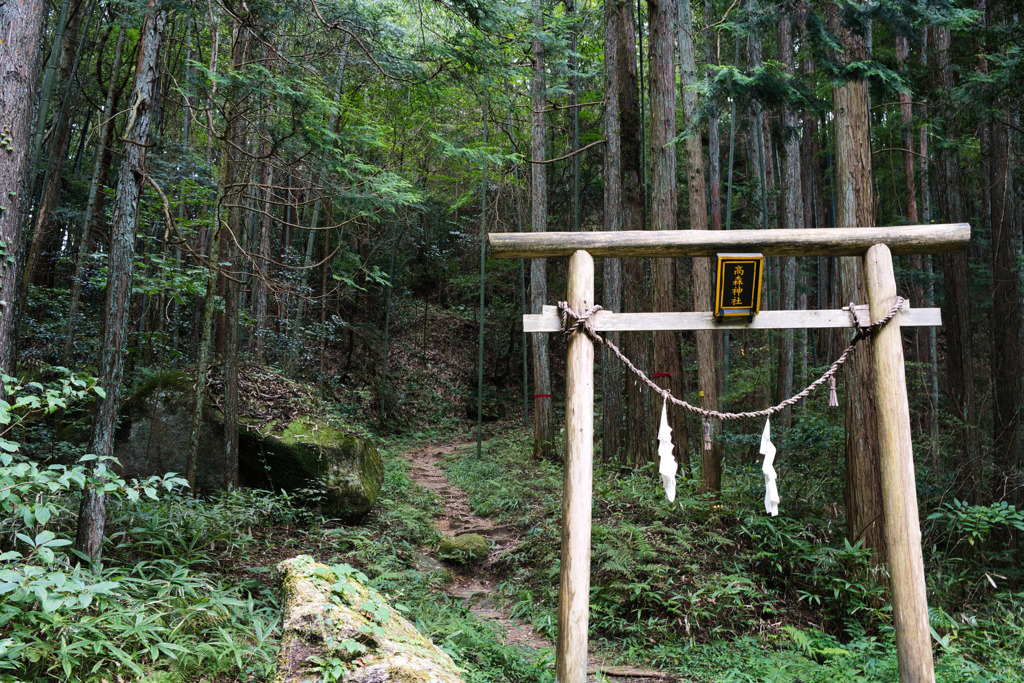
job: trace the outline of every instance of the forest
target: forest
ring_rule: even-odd
[[[897,289],[913,309],[941,308],[942,325],[902,328],[934,674],[907,679],[896,644],[869,339],[828,383],[772,417],[780,516],[765,514],[761,420],[718,421],[667,410],[679,472],[674,502],[667,501],[657,472],[662,401],[605,348],[597,350],[589,609],[590,681],[1024,681],[1024,459],[1021,418],[1024,366],[1023,23],[1015,0],[204,0],[0,0],[0,681],[376,681],[376,647],[402,618],[437,648],[459,682],[554,682],[566,431],[566,342],[561,334],[523,333],[523,317],[567,298],[567,258],[495,258],[487,237],[499,233],[850,228],[970,224],[966,250],[894,256]],[[855,331],[843,329],[607,332],[630,362],[673,396],[714,412],[760,411],[798,394],[843,354]],[[611,312],[713,311],[716,283],[713,258],[596,258],[596,304]],[[759,302],[762,311],[834,310],[869,302],[860,258],[767,256]],[[359,634],[306,633],[294,624],[290,573],[313,565],[334,609],[359,594]],[[309,636],[317,654],[298,659],[294,639]]]

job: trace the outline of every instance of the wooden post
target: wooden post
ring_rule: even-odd
[[[594,342],[581,331],[572,335],[568,340],[567,363],[566,451],[564,469],[563,509],[560,588],[556,656],[556,683],[586,683],[587,671],[592,498],[594,386]],[[594,267],[592,255],[585,251],[575,251],[569,259],[567,301],[572,310],[581,312],[594,304]]]
[[[897,317],[873,335],[872,360],[881,470],[882,497],[885,520],[884,526],[896,636],[899,676],[900,683],[934,683],[935,678],[928,619],[925,577],[924,572],[902,341]],[[865,272],[872,321],[884,317],[894,304],[897,294],[890,249],[885,244],[877,244],[868,249],[864,257]]]

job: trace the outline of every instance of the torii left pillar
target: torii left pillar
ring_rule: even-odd
[[[586,334],[576,333],[568,338],[567,365],[566,449],[564,472],[560,589],[556,654],[556,683],[585,683],[587,674],[587,667],[592,509],[594,386],[594,343]],[[569,306],[576,311],[584,311],[594,305],[594,264],[592,256],[586,251],[578,250],[569,258],[567,298]]]

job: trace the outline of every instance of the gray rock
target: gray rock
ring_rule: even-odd
[[[140,478],[174,472],[184,476],[186,469],[186,455],[188,451],[194,389],[194,377],[182,372],[166,372],[156,376],[147,382],[127,400],[122,408],[115,440],[114,455],[121,464],[121,474],[125,479]],[[224,455],[225,441],[223,415],[212,405],[204,406],[199,438],[196,489],[206,491],[223,488],[225,479]]]
[[[266,427],[258,433],[243,429],[240,433],[239,456],[243,474],[242,481],[245,486],[289,490],[323,486],[325,490],[321,505],[323,513],[356,524],[368,513],[375,503],[383,482],[384,472],[381,456],[372,442],[349,434],[311,417],[300,417],[281,429]]]
[[[323,489],[320,505],[323,513],[353,524],[359,522],[375,504],[384,476],[382,459],[373,443],[342,431],[313,416],[302,416],[282,428],[265,426],[260,432],[242,425],[239,431],[239,480],[246,487],[291,491],[304,488]],[[191,423],[194,377],[183,372],[168,372],[155,376],[126,401],[117,433],[114,454],[120,461],[124,478],[138,478],[170,472],[185,473]],[[199,439],[196,488],[201,492],[222,489],[225,481],[225,439],[223,414],[211,404],[204,407]]]
[[[282,632],[275,683],[295,683],[319,679],[319,669],[312,659],[331,660],[336,658],[346,663],[342,680],[349,683],[464,683],[462,673],[449,656],[421,634],[377,592],[364,586],[359,573],[346,566],[342,569],[319,564],[307,556],[298,556],[278,564],[282,596]]]

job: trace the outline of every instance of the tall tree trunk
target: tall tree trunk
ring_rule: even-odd
[[[261,184],[263,196],[261,203],[262,209],[258,228],[256,256],[254,267],[253,311],[254,325],[253,334],[251,338],[254,363],[261,364],[265,363],[266,336],[268,329],[267,301],[268,297],[267,283],[270,251],[272,217],[273,177],[273,166],[268,159],[261,162]]]
[[[239,360],[240,348],[239,330],[240,284],[238,280],[241,272],[239,247],[247,230],[244,219],[246,206],[245,193],[246,179],[252,176],[245,170],[245,151],[248,147],[246,113],[245,109],[253,97],[252,91],[247,87],[241,87],[232,93],[227,112],[227,129],[225,133],[225,167],[220,170],[228,189],[225,193],[225,206],[227,213],[227,238],[222,247],[225,257],[223,262],[227,268],[224,286],[225,296],[225,347],[224,395],[225,469],[223,484],[229,489],[239,486],[238,456],[239,432]],[[235,38],[232,48],[232,68],[235,73],[244,73],[248,68],[253,37],[252,16],[247,14],[236,19]]]
[[[82,221],[82,228],[78,242],[74,270],[71,280],[70,305],[65,327],[62,354],[62,364],[67,367],[74,367],[74,343],[77,320],[92,232],[96,219],[100,195],[100,179],[103,174],[107,149],[114,129],[114,109],[116,98],[117,82],[121,67],[121,63],[126,31],[120,27],[118,33],[102,116],[86,208]]]
[[[51,213],[58,204],[64,163],[66,159],[71,130],[72,111],[78,92],[75,82],[95,4],[91,2],[84,12],[81,6],[69,18],[59,44],[58,85],[55,89],[55,94],[60,104],[53,121],[51,140],[42,184],[33,222],[33,230],[26,262],[26,272],[23,280],[22,297],[32,282],[40,283],[37,278],[40,270],[44,272],[49,269],[40,269],[38,263],[47,239],[47,224]],[[84,14],[88,14],[88,21],[80,41],[78,35]],[[57,50],[56,42],[52,49]]]
[[[627,229],[641,229],[644,224],[645,195],[644,191],[642,115],[640,105],[637,62],[636,26],[632,3],[625,1],[618,4],[618,100],[621,136],[622,198],[622,228]],[[621,456],[621,462],[634,466],[644,465],[652,459],[654,440],[652,404],[646,391],[639,382],[627,381],[626,418],[630,433]],[[622,274],[625,280],[624,309],[631,312],[646,311],[651,303],[642,259],[625,259],[622,263]],[[650,335],[641,331],[625,334],[625,353],[639,369],[649,373],[651,360]]]
[[[619,62],[623,57],[619,52],[619,37],[616,2],[606,2],[604,6],[605,33],[604,37],[605,99],[604,111],[605,145],[604,168],[604,230],[617,231],[622,229],[622,197],[621,130],[618,106],[619,78]],[[608,347],[602,347],[602,455],[605,460],[619,459],[623,448],[624,428],[622,411],[623,369]],[[622,311],[621,262],[616,258],[604,258],[603,263],[603,305],[607,310],[618,312]],[[618,346],[620,342],[619,332],[608,332],[607,338]]]
[[[549,459],[554,456],[554,438],[552,389],[549,364],[548,334],[538,333],[532,335],[535,406],[534,458]],[[544,28],[542,0],[533,0],[534,37],[532,41],[532,54],[533,60],[531,94],[532,117],[531,138],[531,154],[534,161],[546,160],[546,124],[544,111],[546,95],[545,60],[545,50],[541,34]],[[535,163],[531,165],[531,228],[533,232],[544,232],[547,228],[547,188],[546,165]],[[532,259],[530,273],[530,292],[532,313],[540,313],[547,297],[546,259]]]
[[[911,92],[899,92],[902,160],[906,197],[906,216],[908,224],[920,224],[917,197],[917,185],[915,177],[914,143],[912,127],[913,107]],[[920,385],[923,388],[927,386],[930,378],[930,373],[924,362],[928,357],[928,340],[930,327],[919,327],[910,333],[912,341],[910,358],[917,366]],[[922,277],[924,270],[924,257],[918,253],[909,257],[911,271],[915,276],[911,281],[909,293],[911,306],[920,308],[925,306],[925,284]],[[897,35],[895,39],[897,64],[901,73],[906,71],[906,61],[909,56],[909,41],[906,36]],[[925,415],[914,415],[917,421],[924,421]],[[932,404],[928,412],[934,413],[936,406]]]
[[[783,156],[781,185],[783,198],[782,229],[801,229],[805,227],[801,193],[801,175],[798,115],[790,105],[784,103],[781,117]],[[794,380],[794,331],[783,329],[778,338],[776,402],[780,402],[792,396]],[[778,22],[778,41],[779,59],[788,78],[794,78],[793,24],[792,19],[793,6],[788,4],[781,9]],[[780,310],[793,310],[796,306],[797,263],[794,257],[781,258]],[[788,429],[791,425],[791,408],[785,408],[780,415],[779,426]]]
[[[971,309],[968,298],[969,268],[966,251],[942,256],[944,300],[942,308],[946,345],[946,371],[949,408],[954,417],[954,437],[950,442],[953,458],[953,470],[958,473],[957,495],[963,500],[977,503],[982,489],[982,472],[979,439],[979,421],[974,383],[972,338],[971,333]],[[948,145],[938,146],[936,167],[938,220],[945,222],[963,222],[967,215],[962,192],[959,155],[955,147]],[[949,28],[935,27],[930,30],[935,43],[933,67],[936,81],[942,84],[944,92],[950,93],[956,85],[950,51],[951,37]],[[946,128],[939,133],[948,140],[954,139],[957,133],[952,103],[944,101],[939,105]]]
[[[650,63],[651,221],[653,230],[677,230],[677,175],[676,148],[673,142],[676,132],[675,54],[673,29],[676,11],[673,0],[647,0],[650,31],[649,55]],[[683,381],[680,354],[679,333],[671,331],[654,332],[654,373],[661,376],[658,383],[678,397],[683,396]],[[652,280],[652,311],[669,312],[675,310],[676,290],[675,258],[657,258],[651,260]],[[688,457],[685,414],[682,410],[672,407],[667,416],[677,444],[676,457],[681,463]],[[654,413],[658,415],[661,406],[657,404]]]
[[[202,308],[197,355],[196,374],[189,437],[189,446],[186,455],[186,479],[194,491],[196,486],[199,441],[199,434],[201,427],[211,358],[213,349],[214,317],[219,270],[217,265],[219,261],[222,246],[223,232],[219,219],[215,217],[215,223],[211,230],[210,254],[208,258],[206,290]]]
[[[567,68],[569,72],[571,132],[570,152],[574,154],[571,159],[572,213],[571,231],[580,231],[581,212],[580,181],[580,155],[575,153],[579,148],[579,67],[577,55],[578,45],[578,18],[574,0],[565,0],[565,7],[572,23],[570,36],[569,53],[567,57]]]
[[[206,274],[206,290],[200,317],[196,371],[188,449],[186,453],[186,478],[192,490],[196,491],[199,438],[207,392],[208,375],[214,348],[214,314],[220,276],[219,266],[223,245],[226,219],[221,216],[227,195],[231,158],[226,149],[221,151],[221,158],[215,202],[210,208],[211,221],[208,230],[209,250]],[[215,13],[212,1],[209,6],[211,25],[211,39],[213,43],[210,59],[210,70],[216,74],[219,45],[219,16]],[[208,165],[212,167],[213,140],[220,137],[215,129],[212,105],[207,108],[207,131],[208,135],[206,152]],[[231,140],[232,112],[226,111],[226,129],[223,135],[224,140]],[[211,103],[216,101],[218,81],[214,80],[209,98]]]
[[[11,375],[14,371],[16,346],[17,293],[20,289],[22,229],[29,211],[31,173],[33,116],[39,80],[42,38],[41,33],[46,5],[42,0],[25,0],[0,4],[0,257],[0,291],[6,301],[0,302],[0,370]]]
[[[1021,241],[1019,218],[1020,202],[1014,183],[1014,156],[1012,124],[1014,117],[1013,101],[998,93],[991,93],[995,98],[990,107],[991,119],[985,122],[990,132],[990,161],[983,171],[987,171],[988,207],[990,219],[993,292],[991,369],[993,390],[993,471],[992,494],[994,500],[1019,505],[1024,499],[1021,440],[1022,357],[1021,338],[1021,274],[1019,264]],[[986,27],[998,25],[1000,12],[1007,4],[998,0],[976,0],[974,8],[982,14]],[[990,50],[983,31],[978,42],[979,70],[987,76]],[[1007,24],[1015,23],[1015,17],[1007,17]]]
[[[127,343],[128,306],[131,293],[140,190],[145,177],[145,163],[161,42],[165,26],[165,14],[159,0],[149,0],[139,39],[138,60],[125,134],[125,148],[120,166],[115,194],[108,268],[105,326],[99,369],[106,395],[95,407],[89,451],[100,458],[99,465],[106,466],[102,459],[112,456],[114,432],[121,393],[122,373],[122,355]],[[86,486],[80,508],[75,549],[97,564],[101,560],[106,511],[106,501],[102,486],[102,474],[100,483]]]
[[[1020,289],[1019,284],[1020,227],[1017,223],[1018,197],[1014,183],[1014,169],[1011,141],[1012,134],[1006,120],[1010,114],[1004,110],[998,110],[992,126],[991,198],[993,302],[992,343],[993,421],[994,500],[1006,501],[1018,506],[1024,499],[1022,492],[1021,410],[1022,379]]]
[[[273,219],[272,212],[274,207],[273,198],[274,165],[270,158],[272,142],[267,134],[260,151],[260,186],[262,193],[256,252],[257,256],[253,265],[254,278],[253,305],[254,331],[251,338],[253,359],[256,364],[263,364],[265,360],[266,336],[268,329],[268,317],[267,308],[270,248]],[[266,103],[264,114],[264,126],[269,127],[273,107]]]
[[[929,429],[930,458],[933,466],[938,466],[939,450],[939,379],[937,333],[935,327],[929,327],[927,341],[930,382],[929,387],[930,402]],[[922,124],[920,128],[920,171],[921,187],[920,198],[921,220],[926,224],[931,222],[931,199],[928,156],[929,152],[929,134],[927,124]],[[925,273],[927,285],[925,289],[925,305],[930,307],[935,305],[934,257],[928,255],[925,260]]]
[[[57,70],[59,65],[70,8],[70,0],[62,0],[60,11],[54,30],[53,40],[50,46],[49,55],[43,77],[42,87],[39,96],[39,104],[32,146],[31,160],[33,167],[33,174],[39,161],[46,129],[46,124],[49,119],[49,113],[54,91],[57,85]]]
[[[719,112],[717,107],[711,107],[707,113],[708,121],[708,144],[709,226],[711,230],[722,230],[721,171],[721,143],[719,127]],[[711,79],[715,71],[713,67],[718,64],[716,40],[720,39],[720,32],[712,33],[711,18],[713,11],[713,0],[705,0],[704,9],[704,22],[707,27],[704,38],[707,79]],[[721,359],[716,365],[716,384],[719,395],[724,396],[726,392],[726,380],[727,350],[729,343],[729,331],[717,331],[713,333],[716,360]],[[692,261],[686,260],[691,266],[689,277],[692,281]],[[686,276],[680,275],[680,281],[686,280]],[[688,376],[685,384],[690,385]]]
[[[870,353],[858,353],[844,366],[846,443],[846,493],[847,539],[852,543],[863,540],[866,547],[872,549],[877,562],[884,563],[886,556],[875,411],[871,396],[872,378]],[[866,79],[856,78],[834,88],[837,219],[838,227],[861,227],[873,225],[873,192],[869,119],[869,98]],[[860,258],[847,257],[840,259],[842,301],[867,302],[867,296]],[[841,24],[837,7],[829,5],[829,29],[843,38],[845,62],[863,59],[867,56],[864,36],[855,33]]]
[[[697,104],[695,56],[691,0],[677,0],[679,28],[678,40],[680,48],[682,101],[688,127],[695,128]],[[689,194],[689,216],[691,230],[708,230],[708,224],[702,143],[699,131],[693,130],[686,140],[687,170]],[[712,331],[703,330],[696,333],[698,372],[698,387],[701,398],[701,407],[710,410],[718,410],[718,388],[714,339]],[[711,448],[702,447],[701,492],[717,492],[721,490],[722,443],[715,437],[722,427],[715,421],[711,421],[704,429],[711,429]],[[693,263],[694,309],[698,311],[713,311],[711,262],[709,258],[696,258]]]
[[[708,163],[710,230],[722,230],[721,173],[721,144],[719,128],[719,113],[717,108],[712,108],[708,113]],[[709,27],[705,36],[705,54],[708,78],[712,77],[714,73],[713,67],[718,63],[713,37],[710,26],[713,9],[712,0],[705,0],[704,13],[704,21]],[[689,29],[681,25],[681,29]]]

